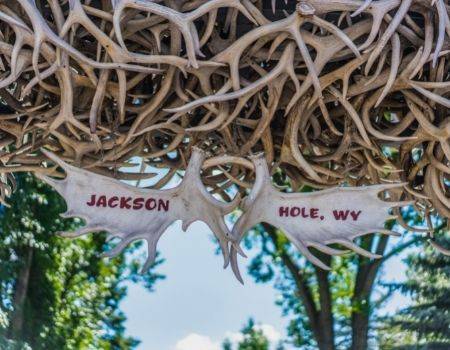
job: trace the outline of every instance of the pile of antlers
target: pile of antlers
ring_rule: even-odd
[[[21,171],[55,172],[45,166],[45,157],[39,150],[44,146],[72,164],[102,174],[129,180],[143,178],[150,175],[119,172],[133,156],[142,157],[147,164],[171,170],[154,187],[161,188],[179,171],[185,168],[194,144],[207,151],[209,158],[204,165],[203,182],[227,200],[228,187],[237,186],[240,192],[249,189],[254,178],[254,168],[247,156],[263,150],[272,173],[289,182],[294,191],[303,186],[321,189],[346,183],[352,186],[402,181],[408,183],[395,200],[414,200],[416,208],[426,216],[436,213],[445,218],[450,218],[450,135],[449,100],[450,7],[446,0],[311,0],[305,1],[215,0],[0,0],[0,97],[3,105],[0,126],[2,197],[10,190],[11,173]]]

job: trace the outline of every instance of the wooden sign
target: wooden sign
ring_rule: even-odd
[[[327,254],[336,255],[346,252],[332,248],[328,244],[337,243],[367,257],[374,258],[380,257],[369,252],[356,245],[353,241],[356,237],[375,232],[394,235],[400,234],[384,229],[385,221],[394,217],[389,214],[390,208],[408,204],[404,202],[387,202],[378,198],[379,193],[386,190],[400,187],[405,184],[396,184],[378,185],[363,187],[340,187],[309,193],[282,193],[272,185],[271,179],[264,155],[260,154],[252,159],[256,173],[256,179],[250,194],[241,203],[243,213],[233,228],[233,235],[237,241],[241,241],[246,232],[259,223],[264,222],[280,229],[301,253],[313,263],[324,269],[330,269],[324,263],[312,254],[308,248],[313,247]],[[237,251],[232,246],[230,259],[232,268],[237,278],[242,282],[237,262]]]
[[[233,239],[223,217],[235,209],[240,199],[236,198],[232,203],[225,203],[217,200],[206,190],[200,178],[201,168],[205,155],[200,149],[194,148],[189,164],[182,182],[178,187],[166,190],[141,189],[126,184],[120,181],[100,175],[69,165],[50,152],[43,150],[44,154],[50,159],[64,169],[67,175],[64,180],[57,180],[41,174],[35,174],[41,179],[53,187],[66,200],[68,209],[63,217],[80,217],[86,221],[86,225],[75,232],[61,233],[64,237],[77,237],[87,233],[99,231],[107,231],[111,237],[117,237],[121,239],[115,248],[105,253],[108,257],[117,256],[127,245],[136,240],[144,239],[148,244],[148,258],[142,270],[147,270],[153,263],[156,257],[157,243],[160,237],[173,222],[178,220],[182,220],[182,229],[186,231],[190,224],[198,220],[206,223],[218,239],[227,266],[229,261],[229,244]]]

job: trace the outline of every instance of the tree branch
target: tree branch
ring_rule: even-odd
[[[271,239],[277,250],[281,251],[280,256],[283,262],[289,271],[296,285],[298,293],[305,308],[308,317],[310,321],[311,327],[316,339],[320,339],[320,335],[321,331],[319,326],[318,317],[318,311],[312,295],[312,292],[299,268],[295,263],[290,255],[286,251],[277,241],[277,235],[274,228],[267,224],[263,223],[262,226]]]

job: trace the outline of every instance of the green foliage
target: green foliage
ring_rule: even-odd
[[[242,329],[242,333],[245,338],[240,342],[238,346],[238,350],[269,350],[269,342],[261,330],[256,329],[254,321],[250,319],[247,325]]]
[[[233,348],[231,341],[229,339],[225,339],[225,340],[222,345],[223,349],[224,350],[232,350]]]
[[[390,291],[378,289],[378,276],[384,261],[408,248],[420,243],[424,239],[417,236],[388,245],[389,236],[368,235],[357,239],[356,243],[364,249],[386,257],[382,259],[371,259],[352,253],[332,258],[312,248],[312,252],[326,264],[331,267],[331,271],[325,271],[311,264],[292,246],[282,232],[269,225],[261,224],[246,236],[244,245],[255,252],[247,269],[257,283],[273,283],[279,294],[276,303],[281,307],[284,317],[289,318],[287,341],[292,345],[305,350],[326,349],[347,349],[364,350],[376,340],[374,331],[376,312],[390,296]],[[404,220],[411,224],[420,224],[424,221],[411,208],[404,213]],[[278,178],[277,184],[287,189],[291,188],[280,174],[276,174]],[[386,229],[392,229],[396,222],[392,220],[386,223]],[[312,189],[304,187],[298,190],[308,192]]]
[[[4,342],[15,340],[14,349],[20,344],[27,344],[34,349],[132,349],[138,344],[137,340],[126,336],[124,325],[125,317],[119,308],[120,302],[126,294],[125,281],[143,282],[149,290],[161,276],[150,273],[140,277],[137,273],[138,262],[133,253],[128,257],[120,256],[112,260],[100,258],[100,253],[107,247],[104,234],[93,234],[74,240],[60,238],[54,233],[74,229],[82,224],[80,219],[63,219],[58,215],[66,209],[63,199],[50,188],[29,175],[18,176],[19,188],[9,200],[10,208],[1,207],[0,226],[0,336]]]
[[[275,230],[271,234],[268,229],[259,225],[247,238],[246,246],[257,248],[257,253],[251,261],[248,270],[255,281],[262,283],[273,281],[275,288],[279,291],[279,296],[276,302],[281,308],[284,316],[289,317],[290,321],[287,329],[290,341],[295,346],[304,349],[317,349],[317,345],[303,301],[297,292],[298,282],[287,267],[288,256],[292,258],[301,268],[303,283],[309,286],[315,303],[319,305],[320,293],[321,293],[317,279],[316,268],[302,257],[292,246],[281,231]],[[337,336],[349,340],[351,331],[349,325],[349,318],[357,305],[351,303],[355,284],[355,277],[358,257],[352,256],[350,257],[337,257],[332,260],[332,269],[328,275],[332,300],[332,311],[335,319],[336,327],[339,331]]]
[[[391,329],[397,329],[400,336],[396,336],[396,341],[392,341],[390,337],[384,334],[385,345],[391,342],[396,345],[391,348],[406,349],[450,349],[450,257],[437,252],[433,247],[429,246],[409,255],[406,261],[408,266],[407,279],[404,283],[389,284],[389,288],[398,290],[412,298],[413,304],[403,309],[397,314],[388,319],[384,333],[392,334]],[[450,233],[446,228],[445,221],[435,232],[439,245],[450,247]]]
[[[253,319],[249,319],[248,323],[243,327],[241,331],[243,338],[237,345],[236,350],[269,350],[270,342],[264,334],[262,330],[258,328]],[[223,343],[223,350],[233,350],[233,346],[230,340],[226,339]],[[282,350],[282,345],[280,344],[277,349]]]

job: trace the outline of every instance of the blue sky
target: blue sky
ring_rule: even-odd
[[[251,277],[247,275],[244,263],[241,269],[245,277],[244,287],[235,279],[230,269],[222,270],[222,256],[214,254],[217,246],[209,229],[202,223],[194,223],[187,232],[182,232],[180,223],[176,223],[168,229],[161,239],[159,247],[160,254],[167,260],[156,270],[168,277],[157,284],[155,293],[150,293],[140,286],[130,284],[128,296],[121,305],[128,318],[127,323],[128,334],[139,338],[142,342],[139,349],[146,350],[219,350],[224,337],[239,338],[238,332],[249,317],[253,317],[256,321],[261,323],[266,334],[274,340],[285,335],[286,319],[281,317],[281,311],[275,304],[277,296],[275,289],[269,284],[255,284]],[[404,278],[405,265],[401,261],[404,255],[388,260],[382,271],[383,279],[399,281]],[[407,302],[406,298],[397,293],[382,311],[392,313]],[[395,244],[399,240],[394,238]]]
[[[288,320],[281,315],[281,311],[275,304],[277,293],[271,284],[255,284],[252,279],[246,272],[246,261],[241,261],[241,269],[245,282],[244,286],[237,281],[230,269],[223,270],[223,256],[215,254],[217,247],[211,232],[205,224],[198,222],[191,225],[186,233],[181,230],[181,223],[177,222],[168,229],[159,242],[158,249],[165,262],[159,266],[157,272],[164,274],[166,279],[156,284],[154,293],[150,293],[139,285],[129,285],[128,295],[121,305],[128,319],[126,324],[128,333],[142,341],[139,350],[221,350],[221,344],[226,337],[236,341],[240,338],[239,331],[250,316],[260,323],[260,327],[273,344],[286,335],[285,330]],[[401,256],[395,257],[386,262],[381,272],[383,280],[400,281],[405,278],[405,266],[402,261],[408,252],[404,252]],[[383,313],[393,313],[409,301],[397,292],[381,311]],[[408,238],[403,237],[390,239],[392,244]],[[147,186],[152,182],[157,182],[157,178],[142,184]],[[246,252],[250,259],[253,252]],[[173,181],[169,187],[174,187]]]
[[[246,276],[245,260],[242,264],[241,270],[245,280],[245,285],[241,285],[234,276],[230,268],[223,270],[223,256],[216,254],[217,244],[212,233],[204,223],[194,222],[185,233],[181,229],[181,222],[175,222],[162,236],[158,244],[158,251],[165,260],[156,271],[166,276],[165,280],[160,281],[156,284],[154,293],[150,293],[141,286],[132,284],[128,285],[128,294],[122,304],[122,309],[127,317],[126,327],[129,334],[141,340],[138,350],[221,350],[221,344],[226,337],[238,342],[240,335],[239,331],[250,317],[257,321],[265,334],[274,344],[283,336],[287,320],[281,317],[281,310],[275,305],[276,291],[269,285],[255,284],[250,276]],[[152,167],[148,167],[142,171],[158,173],[156,177],[142,182],[138,186],[149,186],[158,181],[166,172]],[[173,178],[165,188],[175,187],[181,180]],[[128,171],[140,171],[140,160],[134,157],[133,162],[139,165]],[[252,252],[247,252],[250,258]],[[129,184],[136,185],[136,181]]]
[[[150,350],[189,350],[183,348],[183,340],[189,339],[184,344],[209,344],[209,347],[188,349],[190,350],[216,350],[226,336],[235,337],[250,316],[263,324],[267,334],[275,339],[283,333],[287,321],[281,317],[281,310],[275,306],[276,292],[270,285],[255,284],[250,277],[246,275],[244,287],[236,280],[230,269],[224,270],[222,256],[214,254],[217,246],[209,229],[202,223],[194,223],[186,233],[181,231],[181,224],[175,223],[162,237],[158,249],[166,260],[157,270],[168,277],[157,284],[155,293],[149,293],[140,286],[130,285],[128,296],[121,306],[128,318],[127,325],[128,333],[142,340],[141,349]]]

